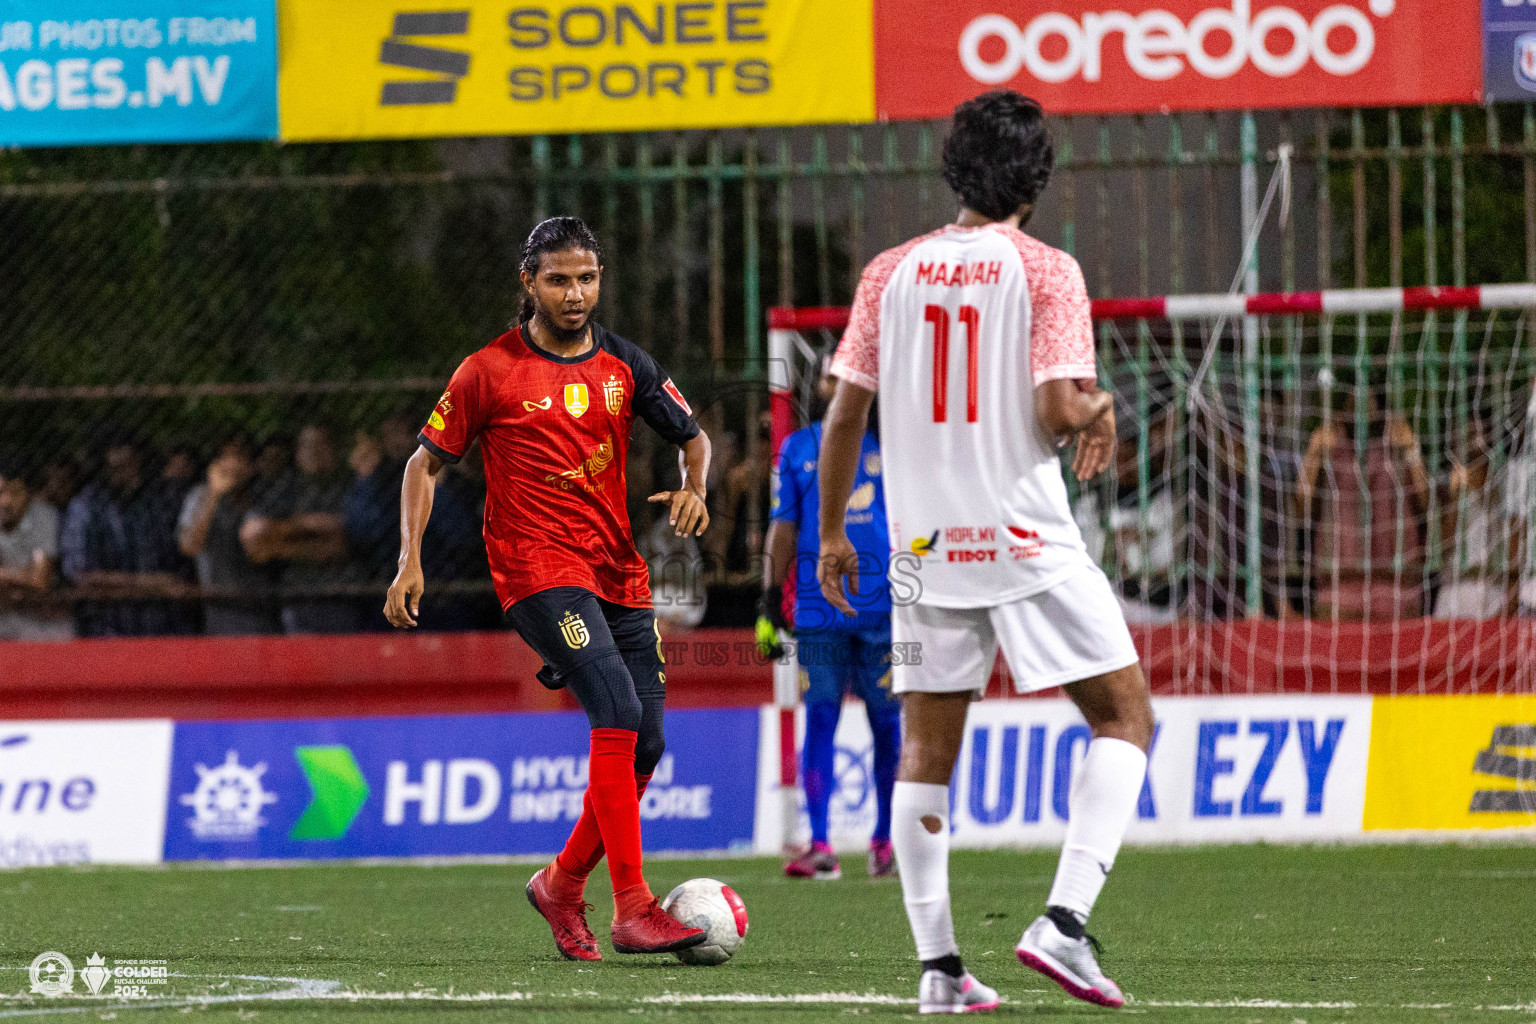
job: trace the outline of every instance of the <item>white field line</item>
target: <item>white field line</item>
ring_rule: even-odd
[[[767,1005],[776,1004],[827,1004],[904,1006],[917,1004],[917,999],[874,993],[826,992],[820,993],[768,994],[734,993],[667,993],[656,996],[641,997],[637,1002],[654,1005],[725,1004]]]
[[[340,981],[253,975],[211,974],[174,974],[170,977],[213,979],[287,985],[273,991],[194,995],[126,1001],[80,995],[67,1005],[51,1005],[27,992],[0,995],[0,1000],[41,1002],[45,1005],[0,1009],[0,1018],[158,1009],[177,1009],[261,1002],[410,1002],[451,1004],[524,1002],[539,999],[605,999],[594,991],[536,992],[460,992],[426,989],[407,991],[375,991],[344,988]],[[766,993],[666,993],[659,995],[609,1001],[649,1006],[714,1005],[849,1005],[906,1007],[916,1004],[915,999],[874,992]],[[1462,1006],[1451,1003],[1359,1003],[1348,1001],[1296,1001],[1254,998],[1221,1000],[1130,1000],[1127,1009],[1234,1009],[1447,1011],[1459,1009],[1488,1012],[1536,1012],[1536,1003]]]

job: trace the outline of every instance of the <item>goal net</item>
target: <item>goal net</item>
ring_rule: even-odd
[[[1110,470],[1085,486],[1069,480],[1075,514],[1090,552],[1114,583],[1156,694],[1333,693],[1529,693],[1536,689],[1536,403],[1531,390],[1536,358],[1528,328],[1536,285],[1435,289],[1374,289],[1264,296],[1210,295],[1095,302],[1100,384],[1115,394],[1119,450]],[[843,309],[776,309],[769,314],[775,446],[801,421],[822,362],[847,322]],[[989,683],[988,696],[1009,695],[1002,665]]]

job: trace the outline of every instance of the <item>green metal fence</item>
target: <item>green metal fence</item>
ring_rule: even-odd
[[[734,578],[752,572],[751,550],[761,533],[762,433],[757,429],[766,306],[847,304],[862,266],[876,251],[953,217],[953,202],[938,173],[943,124],[913,123],[822,128],[327,145],[164,147],[0,152],[0,455],[40,471],[62,455],[76,455],[89,475],[106,433],[128,428],[162,451],[186,444],[199,459],[230,429],[280,437],[319,417],[344,439],[396,411],[419,419],[459,359],[502,330],[516,305],[516,250],[531,224],[548,213],[576,213],[590,219],[608,248],[602,319],[658,356],[688,388],[739,470],[741,499],[718,507],[722,532],[735,533]],[[1536,279],[1536,118],[1530,106],[1480,109],[1337,110],[1056,120],[1058,171],[1030,230],[1078,256],[1095,297],[1225,290],[1240,266],[1246,202],[1290,152],[1290,216],[1262,231],[1245,285],[1265,291],[1349,285],[1485,283]],[[1263,380],[1276,375],[1283,390],[1308,371],[1292,355],[1333,348],[1368,361],[1392,346],[1392,332],[1326,323],[1314,329],[1277,327],[1275,366],[1248,359],[1232,370],[1254,417]],[[1198,338],[1144,323],[1125,336],[1100,335],[1107,370],[1127,381],[1137,417],[1151,417],[1156,361],[1198,357]],[[1467,319],[1423,324],[1436,356],[1400,362],[1434,403],[1448,381],[1472,379]],[[1448,465],[1433,406],[1420,426],[1436,465]],[[729,491],[726,465],[715,492]]]

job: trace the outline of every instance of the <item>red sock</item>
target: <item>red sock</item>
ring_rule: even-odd
[[[575,884],[575,895],[579,895],[590,873],[604,857],[604,848],[592,805],[590,787],[584,797],[583,808],[570,837],[555,862],[565,879]],[[637,799],[644,794],[652,775],[635,775]]]
[[[644,885],[642,863],[639,806],[634,769],[634,752],[637,736],[634,731],[617,729],[592,729],[591,735],[588,796],[608,860],[614,892]]]

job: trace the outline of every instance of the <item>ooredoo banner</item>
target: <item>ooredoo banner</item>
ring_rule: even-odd
[[[0,868],[95,863],[152,864],[160,860],[165,818],[165,782],[171,758],[172,722],[165,720],[136,721],[16,721],[0,723]]]
[[[160,143],[273,138],[277,123],[276,84],[277,49],[274,0],[10,0],[0,5],[0,146],[57,146],[146,142]]]
[[[1479,16],[1476,4],[1438,0],[1134,0],[1114,4],[1103,0],[968,0],[937,5],[923,0],[880,0],[875,4],[876,106],[881,119],[946,117],[956,103],[990,89],[1008,87],[1035,97],[1052,113],[1128,113],[1193,109],[1425,104],[1479,101],[1483,92]]]
[[[655,3],[526,3],[479,0],[359,0],[345,4],[282,0],[281,135],[289,140],[504,134],[870,121],[873,116],[872,17],[870,0],[671,0]]]

